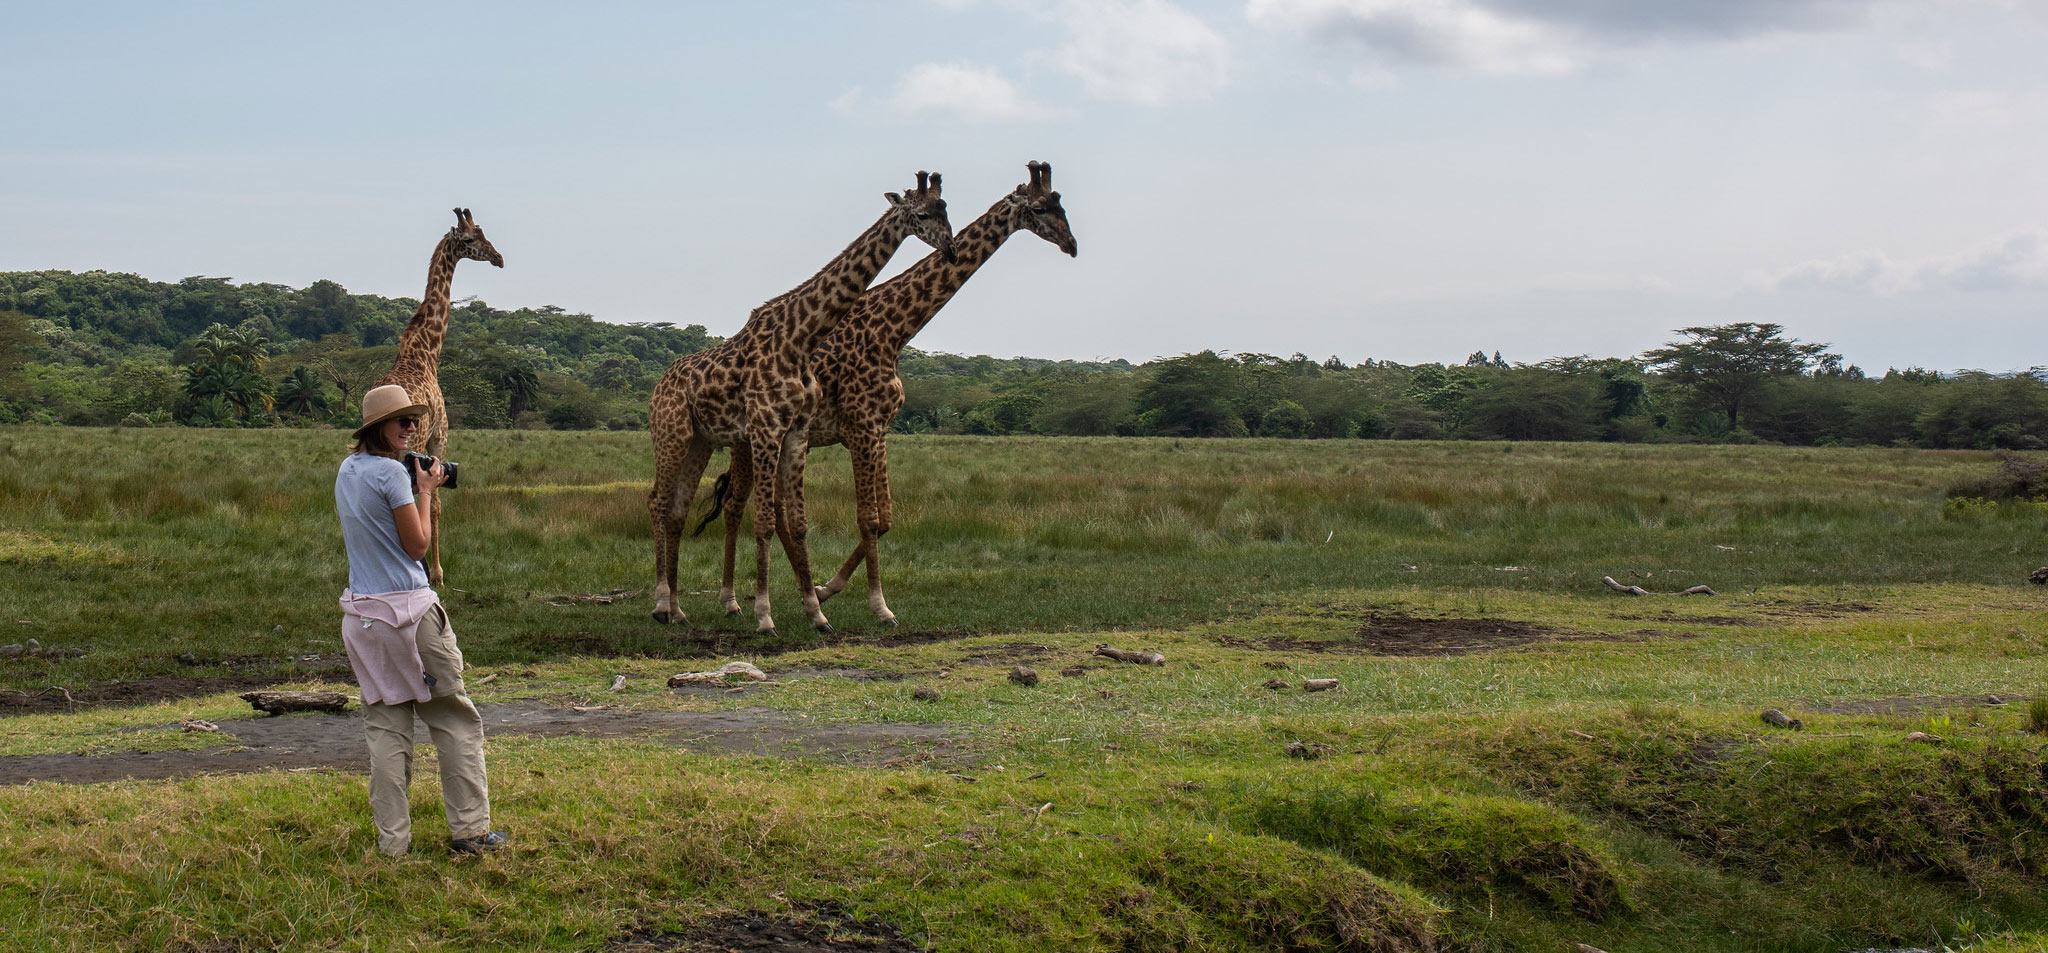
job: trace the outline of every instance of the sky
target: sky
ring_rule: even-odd
[[[1080,248],[1074,260],[1027,233],[1011,239],[913,344],[929,351],[1137,362],[1204,349],[1455,364],[1477,349],[1515,361],[1640,354],[1687,326],[1769,320],[1862,366],[2012,371],[2048,362],[2048,2],[2032,0],[876,0],[770,3],[7,3],[0,98],[0,270],[109,269],[170,281],[194,274],[302,286],[327,277],[358,293],[419,297],[432,247],[464,205],[506,258],[504,270],[465,263],[453,291],[503,308],[554,305],[614,322],[674,321],[729,335],[756,305],[806,279],[876,219],[919,170],[941,171],[956,230],[1025,179],[1026,160],[1049,161]],[[929,251],[910,239],[884,277]]]

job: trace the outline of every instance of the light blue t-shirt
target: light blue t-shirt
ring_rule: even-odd
[[[390,458],[367,453],[352,453],[341,464],[335,484],[335,496],[350,567],[349,588],[358,596],[429,588],[428,577],[420,562],[406,555],[391,511],[416,501],[405,464]]]

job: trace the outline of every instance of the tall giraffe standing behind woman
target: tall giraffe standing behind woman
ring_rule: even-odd
[[[504,260],[473,221],[469,209],[455,208],[457,222],[435,247],[421,304],[399,336],[398,355],[392,369],[372,386],[401,384],[417,403],[427,406],[422,424],[411,432],[408,449],[440,459],[445,452],[449,426],[444,400],[438,381],[438,361],[448,328],[452,278],[459,259],[486,261],[502,269]],[[427,559],[430,584],[439,585],[444,577],[441,565],[441,494],[432,496],[430,549]]]
[[[897,624],[884,598],[880,576],[879,539],[892,528],[893,504],[888,484],[885,438],[906,397],[897,367],[902,350],[1014,232],[1027,230],[1074,257],[1078,250],[1058,193],[1052,190],[1049,163],[1027,162],[1028,179],[954,236],[952,255],[930,255],[899,275],[869,290],[850,314],[823,341],[810,362],[820,383],[823,401],[808,435],[811,447],[843,443],[851,452],[860,542],[832,579],[817,590],[821,601],[845,589],[856,566],[865,561],[870,607],[884,624]],[[726,530],[722,599],[729,614],[739,611],[734,591],[734,562],[740,512],[752,480],[745,459],[735,456],[732,468],[715,485],[712,506],[698,532],[723,510]]]
[[[711,453],[719,446],[731,447],[733,460],[747,460],[751,471],[764,474],[755,503],[757,632],[774,632],[768,589],[770,535],[780,538],[814,629],[832,631],[819,606],[807,556],[803,485],[806,438],[821,395],[809,364],[813,348],[844,318],[905,239],[913,234],[947,256],[953,243],[938,175],[919,171],[917,190],[908,194],[884,193],[890,208],[858,238],[809,280],[756,308],[740,331],[717,346],[676,359],[656,385],[649,404],[657,473],[648,500],[657,552],[654,619],[663,623],[683,620],[676,593],[678,546],[698,483]]]

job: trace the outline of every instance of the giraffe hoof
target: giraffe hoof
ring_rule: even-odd
[[[652,613],[652,618],[658,623],[666,625],[671,623],[672,619],[671,613],[663,611],[656,611]]]
[[[737,616],[741,614],[741,610],[737,608],[730,608],[726,610],[725,614],[728,618]]]
[[[833,626],[828,623],[817,623],[814,627],[819,634],[830,635],[835,633]]]
[[[897,628],[899,623],[897,619],[893,617],[878,620],[892,629]]]

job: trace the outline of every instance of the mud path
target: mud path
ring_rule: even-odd
[[[848,763],[874,763],[917,750],[935,750],[942,756],[952,748],[947,730],[923,724],[822,724],[792,714],[765,709],[706,712],[598,710],[584,712],[532,702],[479,706],[489,736],[637,738],[697,753],[819,758]],[[123,752],[0,757],[0,785],[36,782],[86,783],[123,779],[162,779],[209,773],[240,773],[272,769],[335,768],[350,771],[367,771],[367,750],[359,711],[338,715],[309,714],[222,722],[219,729],[236,743],[197,751]],[[415,724],[415,736],[423,745],[430,736],[423,724]],[[140,731],[178,731],[175,725]]]

